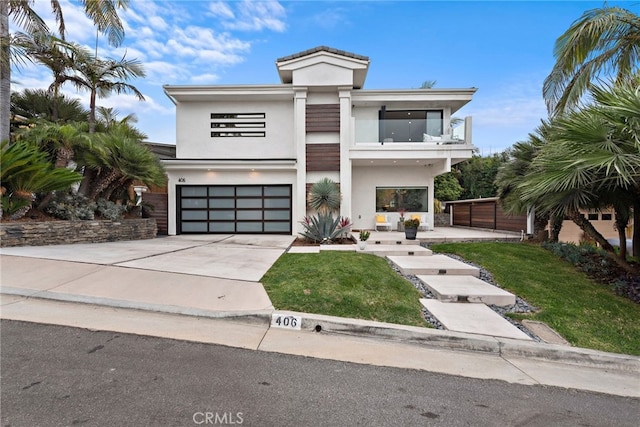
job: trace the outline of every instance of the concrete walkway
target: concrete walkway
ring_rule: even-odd
[[[524,340],[412,327],[302,313],[284,313],[274,309],[259,280],[291,243],[292,236],[175,236],[144,241],[38,247],[0,248],[1,276],[0,318],[147,335],[227,345],[253,349],[385,366],[419,369],[477,378],[491,378],[525,384],[543,384],[640,398],[640,358],[557,345],[535,343]],[[278,327],[271,321],[284,316],[299,319],[295,328]]]

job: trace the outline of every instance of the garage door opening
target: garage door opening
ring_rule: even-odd
[[[177,186],[177,234],[201,233],[268,234],[292,234],[292,185],[240,185],[238,186]]]

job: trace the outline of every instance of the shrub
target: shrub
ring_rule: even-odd
[[[97,205],[96,210],[99,215],[104,219],[115,221],[121,219],[123,215],[126,211],[127,207],[123,205],[119,205],[113,202],[109,201],[105,199],[98,199],[96,205]]]
[[[561,243],[543,242],[541,246],[573,265],[579,270],[585,273],[599,283],[607,285],[611,285],[615,292],[619,295],[625,296],[633,301],[640,303],[640,278],[626,273],[609,257],[605,251],[588,243],[581,243],[579,246],[571,243]]]
[[[81,194],[65,192],[59,193],[57,192],[47,207],[46,212],[57,218],[68,220],[93,220],[95,216],[94,212],[96,208],[96,204]]]
[[[418,228],[420,224],[420,220],[418,219],[407,219],[409,220],[405,220],[404,224],[405,228],[413,229],[411,228],[413,228],[417,229]]]

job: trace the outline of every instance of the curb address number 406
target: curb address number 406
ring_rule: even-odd
[[[301,328],[302,319],[300,316],[273,314],[272,316],[271,327],[300,330]]]

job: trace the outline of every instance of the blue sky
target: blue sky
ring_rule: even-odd
[[[435,80],[438,88],[479,88],[472,102],[455,114],[459,117],[473,115],[473,141],[483,155],[499,152],[524,139],[547,115],[541,94],[542,82],[553,67],[553,42],[586,10],[601,7],[603,2],[575,1],[401,1],[261,1],[131,0],[129,10],[119,13],[126,27],[125,42],[118,48],[109,47],[103,38],[99,40],[100,57],[139,59],[146,68],[147,78],[131,81],[146,96],[146,102],[140,102],[132,95],[120,95],[98,100],[98,105],[117,108],[121,117],[134,112],[139,120],[137,126],[154,142],[175,144],[175,108],[162,91],[162,85],[215,84],[279,84],[275,63],[277,58],[321,45],[325,45],[367,56],[372,60],[364,89],[418,88],[424,80]],[[91,47],[95,46],[95,32],[76,1],[60,0],[67,25],[67,39]],[[45,88],[50,84],[50,73],[41,66],[30,65],[14,71],[12,89]],[[50,1],[36,0],[34,8],[53,28],[57,28],[50,14]],[[640,14],[640,1],[608,2]],[[63,92],[87,102],[89,96],[68,86]]]

